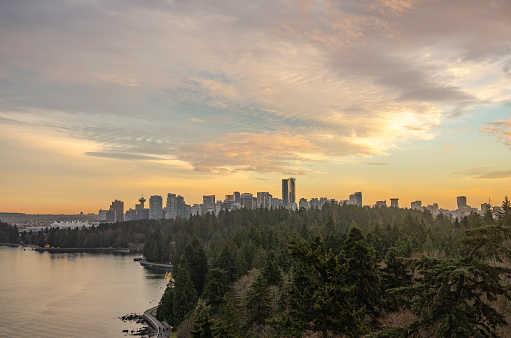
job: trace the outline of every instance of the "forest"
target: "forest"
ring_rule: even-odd
[[[374,208],[327,204],[321,209],[304,209],[294,212],[283,209],[246,209],[175,220],[147,220],[116,223],[83,230],[50,230],[45,232],[13,234],[16,229],[4,223],[0,224],[0,243],[9,241],[65,247],[123,247],[142,246],[147,261],[172,263],[174,267],[171,279],[158,305],[157,316],[171,324],[178,337],[411,337],[486,337],[509,336],[510,306],[511,203],[506,196],[497,215],[489,209],[483,216],[473,213],[459,220],[423,211],[395,208]]]
[[[151,234],[144,246],[145,257],[157,261],[171,261],[174,266],[173,278],[169,283],[160,301],[157,313],[160,320],[165,320],[174,327],[178,337],[392,337],[492,337],[509,335],[511,266],[509,262],[511,230],[511,205],[506,196],[499,214],[493,215],[490,209],[483,217],[474,213],[458,221],[440,215],[434,218],[429,212],[392,208],[361,208],[353,206],[328,205],[323,208],[290,212],[284,209],[271,210],[263,209],[222,212],[217,217],[209,215],[175,223]]]

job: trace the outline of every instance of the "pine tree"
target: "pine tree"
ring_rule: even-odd
[[[347,269],[345,275],[346,285],[353,286],[358,308],[364,308],[367,315],[371,316],[372,325],[378,325],[378,319],[381,315],[381,292],[380,277],[372,247],[365,241],[365,236],[359,228],[353,227],[349,232],[345,243],[345,247],[344,251],[346,260],[346,265]]]
[[[185,249],[183,260],[183,265],[189,272],[195,288],[199,297],[202,295],[206,278],[206,275],[209,269],[207,259],[204,250],[200,241],[196,236],[192,241]]]
[[[456,258],[446,259],[438,259],[422,257],[413,261],[416,271],[419,276],[415,281],[416,285],[401,290],[413,297],[412,308],[419,318],[401,329],[403,333],[413,334],[421,330],[427,330],[430,334],[443,337],[497,337],[496,328],[507,324],[506,317],[495,308],[495,301],[501,297],[511,301],[509,285],[503,283],[511,277],[511,269],[500,264],[491,262],[489,258],[499,259],[510,255],[509,249],[502,243],[511,239],[511,228],[498,225],[488,225],[466,231],[466,237],[462,242],[464,255]]]
[[[226,271],[222,269],[218,268],[214,268],[209,270],[206,276],[207,281],[204,290],[203,297],[207,299],[207,305],[210,306],[213,313],[217,312],[225,302],[225,295],[229,290],[229,285],[227,281],[228,280]]]
[[[331,251],[326,254],[320,241],[317,237],[311,248],[302,243],[293,242],[290,247],[291,253],[295,259],[295,264],[293,268],[293,278],[288,292],[289,296],[288,311],[281,318],[286,325],[290,325],[290,330],[297,335],[307,329],[316,332],[322,332],[324,337],[328,336],[329,332],[354,336],[360,335],[366,331],[362,320],[363,316],[362,311],[353,307],[354,299],[352,289],[342,282],[342,277],[345,273],[345,265],[340,263],[338,259]]]
[[[196,305],[198,300],[198,296],[189,273],[187,269],[183,267],[179,267],[175,275],[174,289],[173,292],[172,312],[173,316],[169,323],[176,326],[180,324],[182,320],[184,320],[188,314]]]
[[[268,285],[281,285],[283,280],[282,273],[277,263],[275,255],[273,251],[270,251],[267,256],[265,266],[261,272],[262,276],[265,280]]]
[[[199,338],[211,338],[215,337],[214,332],[214,322],[209,313],[209,309],[202,304],[197,308],[194,318],[194,323],[191,332],[192,337]]]
[[[266,319],[270,318],[271,312],[271,304],[270,291],[269,287],[264,279],[262,275],[258,275],[255,280],[250,287],[247,292],[246,299],[246,308],[248,316],[247,324],[250,326],[255,325],[261,325],[265,324]]]
[[[217,324],[215,328],[215,335],[219,337],[226,338],[232,338],[241,336],[241,326],[240,319],[236,310],[232,303],[227,303],[223,308],[223,313],[220,320]]]
[[[174,291],[173,293],[174,287],[173,282],[169,281],[163,295],[159,302],[156,314],[157,314],[156,318],[161,321],[165,320],[169,323],[173,323],[173,307]]]

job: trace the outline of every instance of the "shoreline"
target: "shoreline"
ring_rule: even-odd
[[[135,254],[141,252],[137,249],[121,248],[47,248],[43,248],[37,247],[33,250],[40,252],[59,253],[107,253],[130,254]]]

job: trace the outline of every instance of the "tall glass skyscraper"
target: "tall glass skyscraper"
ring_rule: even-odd
[[[295,178],[290,178],[286,179],[282,179],[282,198],[283,206],[286,208],[290,208],[293,203],[295,203]]]

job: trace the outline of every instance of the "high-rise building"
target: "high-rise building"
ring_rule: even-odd
[[[301,208],[308,209],[308,203],[307,199],[303,198],[302,197],[299,201],[299,206],[300,210]]]
[[[149,202],[149,218],[152,219],[162,219],[163,217],[162,201],[162,197],[158,195],[155,195],[150,197]]]
[[[253,194],[249,193],[244,193],[240,195],[241,205],[245,208],[249,209],[253,209],[254,207],[253,198]]]
[[[418,210],[422,208],[422,202],[420,201],[413,201],[415,202],[411,202],[411,209],[416,210]]]
[[[295,178],[290,178],[286,179],[282,179],[282,197],[283,205],[284,207],[289,209],[291,206],[291,204],[295,203],[295,196],[296,192],[295,187]]]
[[[240,204],[241,204],[241,197],[240,192],[236,191],[235,193],[234,191],[234,202]]]
[[[207,212],[214,212],[216,207],[215,196],[216,195],[205,195],[203,196],[204,214]]]
[[[458,196],[457,199],[457,205],[459,210],[460,210],[467,206],[467,198],[464,196]]]
[[[184,199],[184,197],[180,195],[178,195],[176,199],[177,211],[177,218],[187,218],[190,216],[186,214],[186,205]]]
[[[124,220],[124,202],[116,200],[113,203],[112,201],[111,209],[113,209],[115,213],[115,217],[114,221],[117,222],[123,222]]]
[[[125,214],[125,219],[126,221],[135,220],[137,219],[137,211],[134,209],[130,208]]]
[[[390,199],[391,201],[391,207],[393,207],[398,208],[399,206],[399,198],[392,198]]]
[[[165,219],[176,219],[177,217],[177,199],[176,194],[168,193],[167,200],[166,208]]]
[[[260,207],[270,209],[272,204],[271,203],[272,195],[267,192],[257,192],[257,207]]]

